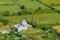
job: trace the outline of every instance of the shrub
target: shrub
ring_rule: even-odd
[[[60,11],[57,12],[60,13]]]
[[[23,5],[19,8],[24,9],[25,9],[25,6]]]
[[[3,25],[7,25],[9,21],[7,19],[1,18],[0,17],[0,22],[3,22]]]
[[[3,14],[3,16],[10,16],[10,12],[8,11],[4,11]]]
[[[42,9],[43,8],[39,7],[35,10],[38,11]]]
[[[3,22],[0,22],[0,27],[4,26],[3,25]]]
[[[18,12],[17,15],[22,15],[22,13],[20,12]]]

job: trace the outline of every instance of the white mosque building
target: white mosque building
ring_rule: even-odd
[[[26,21],[27,20],[21,20],[23,21],[19,24],[14,25],[15,30],[18,32],[23,31],[21,30],[26,30],[33,27],[31,26],[33,25],[29,25]]]

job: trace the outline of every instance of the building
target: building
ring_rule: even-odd
[[[32,25],[30,25],[25,21],[27,20],[21,20],[23,21],[19,24],[15,24],[14,27],[17,32],[19,32],[23,30],[28,30],[26,29],[32,28]]]

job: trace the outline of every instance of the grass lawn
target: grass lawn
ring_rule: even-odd
[[[60,0],[39,0],[49,5],[54,4],[60,4]]]
[[[40,37],[45,34],[43,32],[43,31],[39,29],[31,29],[24,31],[23,31],[19,33],[26,36],[26,38],[29,38],[35,40],[42,40],[44,39]]]
[[[18,6],[16,5],[10,5],[6,6],[8,5],[4,6],[2,6],[4,5],[0,6],[0,11],[2,12],[6,11],[13,12],[18,12],[20,10]]]
[[[19,11],[19,6],[15,4],[15,2],[12,1],[12,0],[0,0],[0,9],[2,11],[18,12]],[[31,0],[23,0],[23,1],[22,0],[17,0],[18,3],[20,3],[20,5],[25,5],[25,7],[30,9],[31,8],[32,10],[37,9],[38,7],[41,7],[42,9],[46,9],[47,7],[35,1],[31,1]],[[60,4],[60,1],[56,1],[56,0],[40,0],[42,2],[48,5],[51,5],[51,4]],[[15,5],[3,5],[3,4],[15,4]],[[60,10],[60,8],[59,8],[60,6],[59,7],[56,7],[54,6],[56,9]],[[2,5],[1,4],[2,4]]]
[[[60,14],[54,13],[56,14],[52,13],[48,14],[50,13],[47,14],[40,14],[28,15],[16,16],[12,16],[4,17],[4,18],[9,20],[11,23],[12,24],[15,20],[15,22],[20,23],[21,20],[25,19],[29,22],[31,22],[32,18],[33,15],[33,21],[39,25],[42,24],[53,24],[58,23],[59,25],[60,21]]]
[[[8,19],[9,20],[9,24],[11,27],[13,27],[15,21],[17,24],[20,23],[24,19],[27,20],[29,23],[32,23],[32,17],[33,17],[33,22],[36,23],[36,25],[39,25],[40,28],[41,23],[43,26],[44,24],[55,24],[56,25],[56,24],[59,24],[60,25],[60,14],[59,13],[53,12],[51,10],[48,10],[47,7],[39,3],[37,1],[25,0],[22,1],[22,0],[17,0],[18,3],[20,3],[21,5],[25,5],[25,7],[30,9],[31,8],[32,10],[37,9],[38,7],[41,7],[42,8],[41,14],[40,11],[36,12],[36,14],[32,14],[32,15],[20,15],[20,16],[18,16],[16,15],[16,16],[3,16],[3,18]],[[20,34],[25,35],[26,37],[34,40],[44,40],[45,38],[44,38],[45,37],[44,31],[42,31],[41,29],[34,29],[34,28],[27,30],[19,32]],[[17,12],[20,11],[20,9],[18,5],[15,4],[15,2],[12,1],[12,0],[0,0],[0,12],[3,12],[3,11]],[[39,0],[42,1],[43,3],[46,3],[47,5],[51,5],[51,4],[60,4],[60,0]],[[50,40],[51,39],[51,40],[53,40],[53,39],[55,40],[54,37],[56,37],[55,34],[53,35],[53,33],[52,34],[50,33],[50,34],[47,33],[48,35],[47,36],[49,36],[50,39],[46,39],[46,40]],[[4,27],[0,27],[0,30],[2,30],[2,29],[7,29],[7,28],[9,29],[10,27],[7,27],[7,26],[6,27],[5,26]],[[60,10],[60,6],[52,6],[58,10]],[[14,5],[4,5],[4,4],[14,4]],[[43,38],[41,38],[43,36]],[[38,26],[35,26],[38,27]],[[3,4],[1,5],[1,4]],[[46,12],[46,11],[48,11]],[[46,9],[46,10],[45,9]],[[51,11],[51,12],[50,11]],[[40,13],[40,14],[39,13]],[[44,26],[45,27],[45,26]],[[53,35],[53,36],[52,35]],[[14,36],[13,36],[14,37]],[[52,38],[53,37],[53,38]]]

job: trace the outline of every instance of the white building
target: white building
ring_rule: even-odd
[[[15,30],[19,32],[23,30],[28,30],[26,29],[32,28],[32,26],[28,24],[25,20],[21,20],[23,21],[19,24],[14,25]]]

